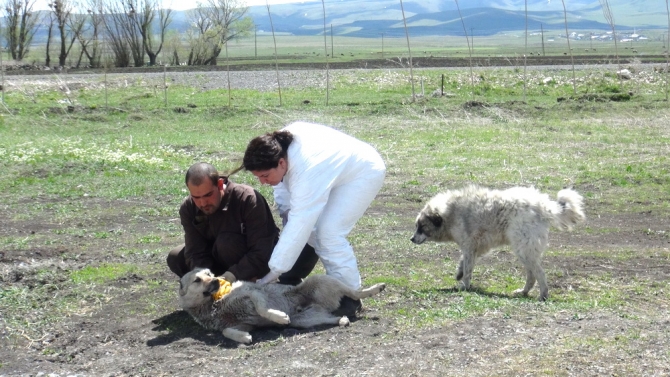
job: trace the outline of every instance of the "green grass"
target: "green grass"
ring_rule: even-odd
[[[549,302],[537,302],[537,290],[533,290],[527,298],[516,297],[511,293],[516,289],[521,288],[525,282],[520,264],[516,272],[487,267],[486,263],[480,264],[476,267],[470,291],[458,291],[458,284],[453,276],[456,269],[456,261],[444,260],[436,260],[428,262],[404,262],[401,275],[397,272],[385,275],[379,273],[395,268],[390,264],[378,263],[363,269],[363,274],[377,272],[374,278],[366,280],[367,285],[385,281],[389,287],[385,297],[370,299],[369,305],[375,307],[389,317],[398,318],[398,324],[406,328],[439,327],[451,322],[482,315],[506,317],[513,313],[535,311],[546,313],[571,312],[577,317],[596,310],[623,311],[629,298],[642,293],[641,282],[620,282],[610,275],[591,276],[587,281],[580,281],[577,289],[553,290]],[[557,271],[547,270],[547,276],[550,281],[557,280]],[[388,301],[394,302],[411,302],[410,307],[403,305],[396,309],[394,304],[387,304]],[[656,287],[656,292],[668,287],[668,283],[662,283],[660,287]],[[606,264],[609,256],[603,256],[603,260]],[[616,256],[616,253],[611,253],[609,257]]]
[[[138,272],[137,266],[132,265],[118,264],[105,264],[95,267],[88,266],[70,273],[70,279],[76,284],[81,284],[92,283],[103,284],[109,281],[117,279],[122,276]]]
[[[0,236],[2,252],[67,249],[57,256],[69,263],[87,260],[87,254],[104,247],[105,262],[87,266],[69,265],[67,271],[37,271],[33,288],[13,284],[0,290],[0,309],[8,315],[7,325],[16,332],[32,323],[53,323],[74,313],[89,313],[122,293],[112,283],[133,274],[145,276],[164,270],[164,253],[183,240],[176,210],[186,193],[183,183],[184,170],[195,161],[208,161],[224,172],[239,166],[246,143],[253,137],[297,119],[328,123],[373,144],[386,160],[388,171],[386,183],[369,214],[359,222],[350,239],[356,250],[366,285],[384,281],[390,286],[385,294],[368,301],[386,317],[394,318],[402,329],[431,327],[480,316],[509,316],[522,311],[541,313],[571,312],[578,316],[600,310],[634,314],[626,300],[645,293],[653,304],[658,298],[613,275],[574,277],[576,289],[552,289],[549,303],[509,297],[513,290],[523,285],[523,274],[516,269],[500,270],[477,266],[473,292],[457,292],[453,276],[456,262],[444,254],[456,251],[456,245],[414,245],[409,242],[414,217],[426,199],[443,189],[473,183],[502,188],[514,185],[533,185],[553,195],[564,186],[575,186],[586,198],[587,217],[647,211],[666,213],[670,208],[669,131],[664,121],[670,113],[661,77],[623,83],[599,69],[579,71],[577,97],[572,92],[570,71],[551,69],[530,72],[525,102],[518,69],[480,69],[473,89],[467,70],[417,70],[417,84],[422,81],[427,95],[412,99],[408,71],[384,70],[332,72],[333,90],[327,107],[323,89],[285,89],[283,105],[279,107],[277,93],[233,90],[230,108],[227,91],[170,86],[167,109],[161,91],[154,92],[155,83],[131,82],[127,88],[110,90],[107,110],[102,89],[73,90],[67,96],[80,106],[75,112],[60,111],[66,94],[56,89],[8,91],[0,125],[1,213],[19,228],[37,218],[44,227],[34,234],[13,232]],[[588,248],[549,250],[547,256],[600,258],[611,263],[626,263],[641,252],[633,248]],[[155,313],[168,308],[176,290],[160,279],[127,283],[134,289],[161,294],[156,298],[146,297],[146,312]],[[587,94],[604,94],[632,90],[637,93],[627,102],[602,102],[578,97]],[[270,199],[272,188],[259,186],[252,174],[241,172],[233,180],[255,186]],[[47,315],[35,309],[59,291],[78,293],[51,301],[52,310]],[[607,236],[617,228],[590,228],[587,223],[582,234]],[[651,224],[648,235],[662,237],[670,232],[665,224]],[[446,74],[445,97],[430,97],[431,92],[440,87],[442,74]],[[670,257],[666,251],[644,251],[665,261]],[[185,113],[173,112],[173,108],[196,104]],[[549,277],[560,277],[561,271],[548,270]],[[653,289],[668,291],[666,281]],[[63,272],[69,279],[57,279]]]

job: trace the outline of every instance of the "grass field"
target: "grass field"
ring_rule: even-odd
[[[381,58],[384,52],[384,58],[408,57],[407,38],[382,38],[380,33],[379,38],[358,38],[342,36],[327,37],[325,41],[323,37],[316,37],[277,36],[277,52],[280,57],[287,58],[325,60],[326,53],[335,61],[371,58]],[[562,55],[568,51],[567,40],[559,36],[566,31],[548,30],[543,33],[537,32],[529,33],[526,41],[523,29],[492,35],[470,37],[473,57],[496,56],[523,56],[525,48],[528,54],[549,56]],[[438,57],[468,57],[468,41],[462,36],[437,36],[425,37],[410,37],[410,49],[415,57],[433,56]],[[269,59],[273,54],[274,47],[271,35],[264,35],[256,38],[244,38],[232,41],[229,47],[229,59],[261,58]],[[662,31],[650,30],[649,40],[643,41],[622,42],[618,44],[620,56],[661,55],[666,50],[662,36]],[[613,41],[592,41],[589,35],[603,35],[603,30],[578,30],[587,38],[569,41],[575,55],[589,54],[611,56],[615,55],[615,46]],[[223,54],[220,60],[225,61]]]
[[[347,374],[365,371],[370,375],[451,375],[585,375],[646,373],[659,376],[670,373],[668,318],[670,255],[670,106],[666,99],[667,75],[646,65],[635,65],[632,80],[619,81],[614,70],[579,70],[573,87],[571,70],[551,69],[523,73],[523,67],[478,70],[472,79],[467,69],[447,72],[443,95],[438,95],[445,70],[417,70],[414,99],[406,70],[334,71],[328,106],[324,87],[285,88],[281,107],[275,91],[169,86],[167,107],[163,91],[140,77],[120,89],[104,90],[101,76],[84,85],[58,86],[68,78],[7,89],[0,124],[0,312],[0,377],[40,371],[89,375],[182,375],[195,364],[211,374],[246,371],[248,375]],[[375,145],[386,161],[389,173],[381,193],[350,235],[366,285],[386,281],[389,290],[365,303],[369,313],[345,332],[260,333],[256,344],[236,350],[219,335],[210,335],[178,312],[175,283],[163,261],[168,250],[183,239],[176,211],[185,194],[183,172],[194,161],[209,161],[224,172],[238,166],[248,140],[294,120],[326,123]],[[476,266],[472,292],[455,291],[456,245],[414,245],[409,242],[416,214],[426,200],[439,191],[470,183],[499,188],[529,184],[553,195],[563,187],[572,186],[584,196],[588,223],[571,233],[552,232],[545,262],[550,288],[549,302],[510,296],[524,282],[520,265],[505,247]],[[250,173],[239,173],[234,180],[257,187],[269,199],[272,188],[261,187]],[[176,352],[189,356],[185,365]]]

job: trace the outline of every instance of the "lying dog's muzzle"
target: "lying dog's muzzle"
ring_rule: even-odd
[[[421,244],[427,240],[427,238],[424,234],[416,233],[411,237],[410,241],[416,244]]]

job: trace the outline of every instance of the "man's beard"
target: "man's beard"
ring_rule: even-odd
[[[199,208],[201,211],[207,215],[211,215],[212,214],[216,211],[216,207],[213,205],[207,205],[207,206]]]

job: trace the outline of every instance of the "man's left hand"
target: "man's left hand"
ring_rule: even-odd
[[[231,283],[233,283],[237,280],[234,274],[233,275],[230,271],[226,271],[221,277],[227,281]]]

